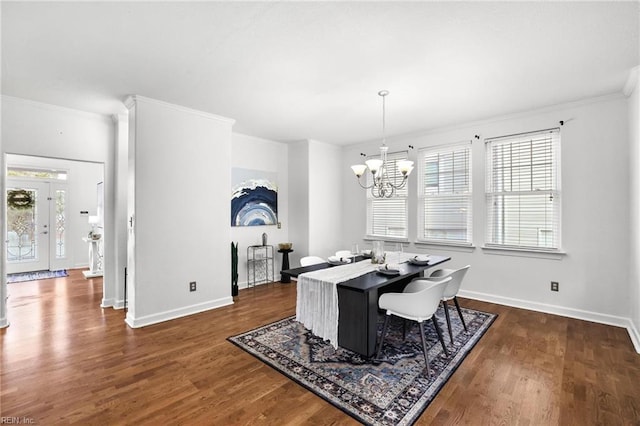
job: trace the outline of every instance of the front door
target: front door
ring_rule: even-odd
[[[13,273],[48,270],[50,266],[50,238],[51,234],[50,223],[50,184],[46,182],[28,182],[24,181],[16,182],[7,180],[7,273]]]

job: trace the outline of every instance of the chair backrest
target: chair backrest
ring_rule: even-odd
[[[466,266],[456,270],[450,269],[445,269],[434,271],[428,278],[451,277],[451,280],[445,289],[443,296],[443,298],[451,298],[457,295],[462,281],[471,265]]]
[[[340,250],[335,253],[335,256],[339,258],[344,258],[353,256],[350,250]]]
[[[452,278],[446,277],[439,281],[429,280],[418,280],[414,286],[416,291],[409,293],[386,293],[380,296],[379,305],[381,309],[385,309],[395,315],[406,318],[421,321],[431,318],[439,306],[445,288]]]
[[[307,257],[302,257],[300,260],[300,265],[303,266],[307,266],[322,263],[326,260],[322,258],[317,256],[305,256]]]

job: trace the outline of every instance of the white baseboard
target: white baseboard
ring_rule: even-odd
[[[2,317],[1,319],[0,317],[0,328],[5,328],[9,326],[10,324],[6,317]]]
[[[138,328],[171,320],[221,307],[233,304],[233,298],[229,296],[221,299],[206,302],[177,309],[162,312],[137,318],[133,318],[131,311],[128,311],[126,316],[125,321],[131,328]]]
[[[112,307],[114,304],[114,299],[111,298],[107,299],[103,298],[100,306],[101,308],[105,308]]]
[[[540,303],[477,292],[460,290],[458,294],[461,297],[492,303],[519,308],[562,316],[625,328],[628,332],[636,352],[640,353],[640,335],[629,318],[610,315],[553,305]]]
[[[122,299],[118,300],[114,298],[104,299],[103,297],[101,304],[101,308],[106,308],[110,307],[117,310],[120,309],[124,309],[124,300]]]
[[[640,334],[634,324],[630,319],[627,328],[627,330],[634,346],[636,351],[640,354]]]

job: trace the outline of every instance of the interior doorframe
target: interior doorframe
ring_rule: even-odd
[[[3,238],[0,239],[0,247],[3,254],[0,258],[0,328],[8,327],[10,324],[7,315],[7,293],[6,256],[7,244],[6,240],[7,230],[7,220],[2,220],[2,232]],[[3,154],[0,159],[0,169],[2,176],[0,179],[0,189],[2,193],[2,202],[0,207],[3,219],[7,217],[7,204],[6,191],[7,187],[6,183],[7,167],[7,154],[3,152]]]
[[[106,243],[118,245],[118,241],[111,241],[115,235],[112,228],[114,222],[112,218],[114,208],[112,199],[111,186],[114,179],[112,165],[107,161],[96,161],[72,158],[63,158],[44,155],[36,155],[31,153],[9,152],[3,151],[0,157],[0,171],[2,175],[0,179],[0,191],[2,191],[2,204],[0,208],[3,218],[7,218],[7,200],[6,196],[7,180],[8,156],[13,155],[36,157],[86,163],[101,164],[104,186],[103,198],[105,221],[104,226],[108,231],[103,236],[104,251],[103,264],[104,273],[103,280],[103,297],[100,308],[111,307],[118,308],[105,299],[105,295],[111,293],[108,289],[117,287],[115,282],[111,282],[115,277],[111,274],[110,265],[115,260],[107,254]],[[6,255],[7,245],[6,241],[7,229],[6,220],[2,220],[2,232],[4,236],[0,241],[0,250],[4,251],[0,259],[0,329],[10,326],[7,307],[8,290],[7,285],[7,266]]]

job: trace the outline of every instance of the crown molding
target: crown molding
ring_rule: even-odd
[[[537,116],[538,115],[559,112],[588,105],[615,101],[626,98],[621,92],[617,92],[599,96],[545,106],[537,108],[505,114],[467,122],[456,123],[429,129],[424,129],[413,132],[386,137],[387,144],[402,143],[418,138],[441,134],[452,131],[458,131],[469,130],[469,140],[478,132],[476,128],[511,120]],[[355,148],[362,149],[369,146],[375,142],[380,142],[380,138],[368,140],[354,143],[355,144],[344,145],[345,148]],[[552,124],[548,127],[554,127]],[[557,120],[555,123],[557,127]]]
[[[111,115],[112,121],[115,123],[124,122],[128,120],[128,118],[127,114],[117,113],[119,114],[115,114]]]
[[[219,121],[229,124],[233,126],[236,120],[225,117],[177,105],[166,102],[153,99],[138,95],[129,95],[124,101],[125,106],[130,110],[138,103],[142,102],[146,103],[159,105],[168,108],[194,115],[197,115],[202,117]]]
[[[627,80],[623,88],[623,92],[626,97],[630,96],[637,86],[640,73],[640,66],[636,66],[630,70]]]
[[[6,95],[1,95],[2,101],[9,101],[18,104],[27,105],[38,109],[61,112],[75,114],[86,118],[109,122],[111,122],[111,116],[85,111],[75,109],[47,103]]]

